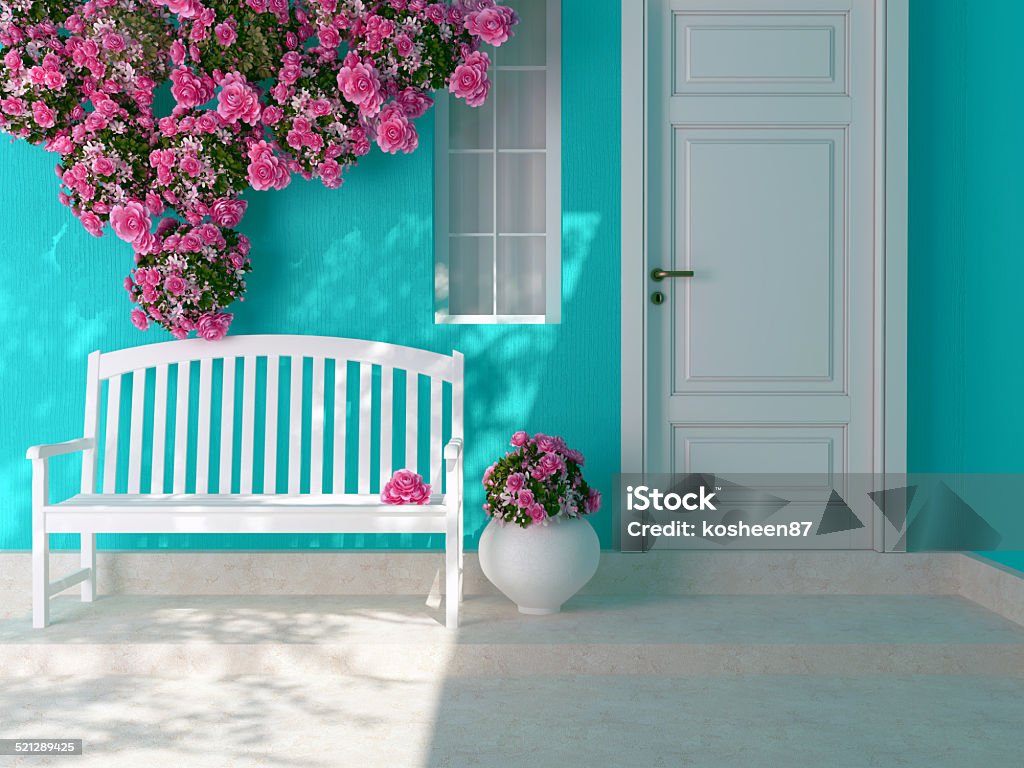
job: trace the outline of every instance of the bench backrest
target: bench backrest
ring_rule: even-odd
[[[442,446],[453,437],[463,437],[463,357],[457,351],[450,356],[392,344],[328,337],[268,335],[230,337],[218,342],[176,341],[89,355],[84,436],[95,438],[95,449],[84,454],[82,473],[83,493],[378,493],[396,468],[415,468],[439,492],[442,487]]]

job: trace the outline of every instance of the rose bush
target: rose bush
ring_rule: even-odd
[[[488,516],[524,527],[534,524],[546,525],[551,518],[579,518],[597,511],[601,504],[601,492],[588,486],[582,476],[583,454],[567,447],[563,438],[538,433],[532,437],[522,430],[514,434],[510,443],[513,449],[486,470],[483,479],[487,501],[482,507]]]
[[[101,237],[108,222],[117,237],[132,245],[140,266],[132,276],[133,319],[140,328],[154,321],[179,337],[193,331],[210,340],[222,336],[232,317],[220,311],[245,291],[241,274],[248,269],[248,241],[233,231],[245,212],[244,190],[283,190],[295,173],[331,188],[341,186],[343,173],[375,146],[389,154],[413,152],[420,144],[415,122],[431,108],[433,91],[446,89],[472,106],[483,105],[489,91],[489,56],[479,48],[507,43],[518,20],[515,12],[490,0],[456,0],[450,3],[407,0],[0,0],[0,130],[59,154],[60,198],[91,234]],[[154,94],[169,79],[174,105],[171,115],[154,115]],[[222,236],[192,251],[195,238],[218,230]],[[145,276],[161,275],[159,287],[133,277],[141,268]],[[168,216],[155,231],[153,221]]]

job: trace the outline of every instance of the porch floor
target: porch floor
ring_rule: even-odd
[[[957,596],[580,596],[555,617],[523,617],[503,597],[468,596],[461,629],[448,632],[439,609],[426,606],[422,597],[102,597],[90,606],[65,595],[52,603],[53,626],[37,632],[23,614],[0,619],[0,738],[83,738],[86,754],[75,765],[118,766],[573,766],[948,766],[1017,764],[1024,745],[1024,628]],[[49,758],[6,757],[3,764],[47,765]]]

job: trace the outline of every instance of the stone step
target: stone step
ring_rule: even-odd
[[[90,605],[64,595],[53,600],[51,627],[33,631],[26,613],[0,621],[0,676],[142,675],[156,677],[266,675],[364,675],[415,680],[443,677],[589,675],[690,677],[756,675],[982,675],[1024,678],[1024,628],[965,599],[953,596],[854,596],[850,595],[750,596],[578,596],[558,616],[524,617],[502,596],[470,596],[464,603],[462,626],[454,632],[444,629],[441,608],[426,606],[421,596],[102,597]]]

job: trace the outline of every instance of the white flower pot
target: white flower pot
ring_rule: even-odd
[[[479,545],[479,561],[484,574],[499,590],[516,603],[521,613],[536,615],[557,613],[563,604],[589,581],[598,569],[600,546],[597,535],[587,520],[580,518],[555,519],[545,525],[531,525],[524,529],[513,523],[503,523],[493,518],[483,532]]]

